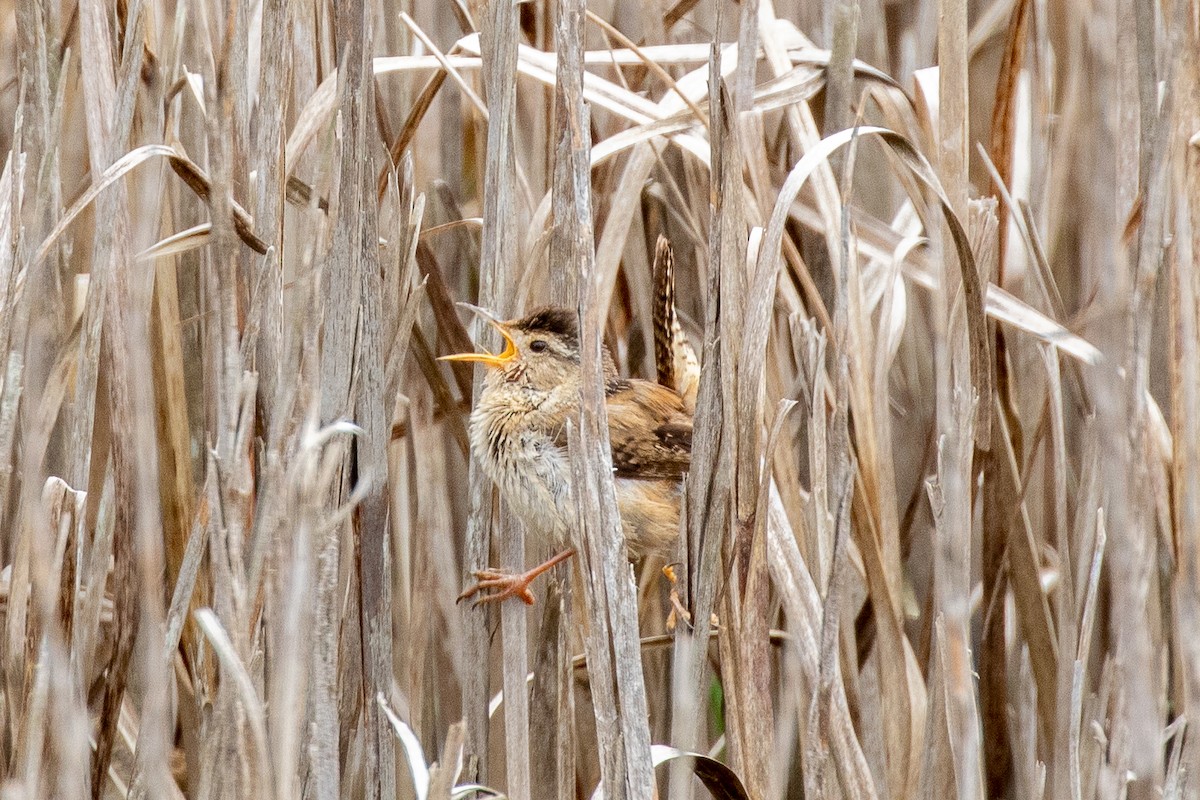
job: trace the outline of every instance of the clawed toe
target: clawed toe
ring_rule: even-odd
[[[499,602],[511,597],[517,598],[527,605],[535,605],[535,599],[529,587],[533,580],[542,573],[574,554],[574,549],[560,553],[533,569],[523,573],[513,573],[491,568],[472,572],[477,582],[468,588],[457,598],[457,603],[479,594],[473,601],[472,608],[476,607],[483,603]]]
[[[473,609],[483,603],[499,602],[511,597],[518,598],[527,605],[533,605],[535,600],[528,587],[533,578],[527,574],[514,574],[492,569],[473,572],[477,582],[468,588],[457,598],[457,603],[477,595],[472,604]]]

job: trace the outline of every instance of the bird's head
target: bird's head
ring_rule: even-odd
[[[516,384],[537,391],[550,393],[558,389],[577,386],[580,379],[579,335],[576,315],[567,309],[556,307],[544,307],[522,318],[506,321],[500,320],[486,310],[467,304],[461,304],[487,321],[502,335],[505,345],[502,353],[474,352],[443,356],[440,360],[478,362],[489,368],[488,383]]]

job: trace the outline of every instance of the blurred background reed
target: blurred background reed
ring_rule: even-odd
[[[1200,747],[1187,725],[1200,715],[1200,18],[1197,0],[529,0],[0,1],[0,797],[515,798],[692,798],[1174,798],[1199,796]],[[434,359],[489,341],[453,304],[466,299],[511,317],[545,301],[580,307],[627,375],[654,378],[652,259],[659,234],[673,242],[680,318],[703,363],[683,542],[671,585],[656,564],[580,558],[538,587],[539,603],[474,610],[454,602],[473,569],[543,557],[469,459],[465,423],[479,375]],[[579,500],[595,554],[614,543],[592,496]]]

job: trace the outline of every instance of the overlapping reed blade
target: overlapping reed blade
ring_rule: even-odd
[[[507,318],[512,315],[510,273],[515,258],[517,193],[515,187],[517,166],[514,152],[518,10],[509,4],[490,3],[484,14],[479,51],[488,68],[483,79],[489,106],[483,204],[484,225],[481,248],[479,303]],[[519,606],[510,604],[501,610],[503,638],[503,683],[508,700],[503,707],[508,735],[505,739],[505,761],[508,791],[518,800],[532,797],[529,784],[530,744],[528,737],[528,697],[524,686],[529,664],[526,619]],[[494,488],[472,463],[471,505],[474,517],[486,517],[473,523],[469,533],[467,568],[485,569],[492,540],[504,567],[519,571],[526,557],[522,523],[509,513],[501,517],[499,529],[491,522]],[[463,704],[468,723],[468,753],[481,760],[477,779],[486,775],[487,735],[481,702],[486,696],[485,670],[479,670],[478,676],[464,683]],[[486,662],[489,656],[483,609],[465,610],[470,639],[463,654],[470,662]],[[494,331],[480,337],[489,344],[498,338]],[[474,396],[478,400],[480,383],[477,378]]]
[[[549,262],[557,267],[549,271],[549,301],[567,307],[579,303],[584,260],[594,261],[592,236],[590,190],[586,201],[576,196],[579,180],[586,180],[590,163],[590,137],[585,140],[582,126],[588,113],[582,99],[584,75],[584,28],[585,2],[572,0],[555,8],[556,80],[554,98],[554,133],[549,137],[553,147],[551,209],[554,222],[550,233]],[[573,632],[578,604],[573,602],[573,580],[556,580],[547,590],[538,657],[535,664],[531,703],[531,738],[544,749],[531,766],[533,785],[548,794],[552,787],[558,800],[569,800],[575,796],[575,722],[576,704],[570,653],[576,639]]]

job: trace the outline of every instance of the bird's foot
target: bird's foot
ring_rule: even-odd
[[[662,567],[662,573],[671,584],[669,599],[672,609],[667,618],[665,625],[668,632],[674,631],[678,620],[682,620],[689,630],[692,628],[690,614],[682,605],[677,586],[677,580],[673,564],[668,564]]]
[[[478,594],[471,607],[475,607],[483,603],[498,602],[514,597],[519,599],[527,605],[533,605],[535,601],[529,586],[538,576],[575,554],[575,549],[569,549],[554,556],[545,562],[523,573],[514,573],[493,569],[480,570],[472,573],[478,582],[469,587],[457,598],[458,603]]]
[[[683,606],[677,586],[677,578],[673,564],[667,564],[662,569],[663,574],[671,584],[669,599],[672,608],[665,623],[667,632],[673,632],[679,620],[683,621],[689,631],[694,629],[690,612]],[[710,616],[710,623],[714,629],[719,629],[720,625],[717,615],[713,612]]]

